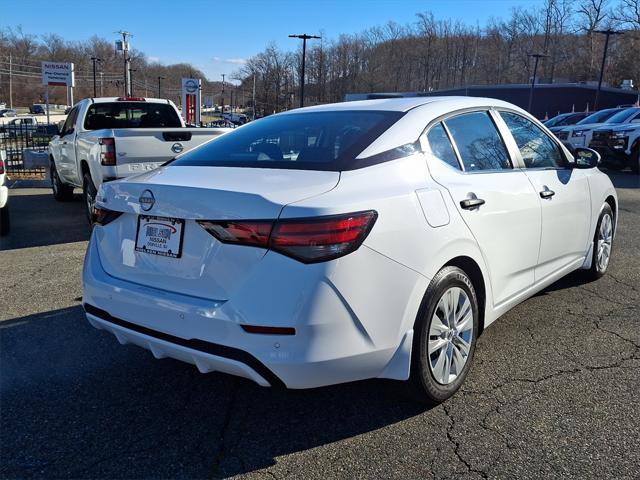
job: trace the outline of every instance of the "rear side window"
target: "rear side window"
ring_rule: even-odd
[[[171,165],[182,166],[222,166],[340,171],[367,166],[367,159],[357,160],[358,155],[404,114],[402,112],[384,111],[366,111],[342,111],[295,113],[275,115],[250,123],[201,146],[177,158]]]
[[[444,121],[449,130],[459,152],[465,171],[477,171],[511,169],[512,167],[506,148],[488,112],[474,112],[456,116]]]
[[[89,107],[85,118],[84,127],[87,130],[109,129],[116,128],[177,128],[182,126],[179,116],[171,104],[136,102],[113,102],[111,103],[95,103]]]
[[[461,169],[452,145],[441,123],[439,123],[432,128],[427,135],[427,140],[432,153],[436,157],[444,162],[457,169]]]
[[[548,135],[532,122],[523,116],[508,112],[499,112],[514,138],[522,157],[526,168],[563,168],[565,161],[558,146],[550,139]]]

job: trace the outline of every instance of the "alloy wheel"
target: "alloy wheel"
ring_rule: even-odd
[[[461,373],[468,359],[472,342],[473,328],[473,310],[467,293],[461,287],[452,287],[445,291],[439,300],[432,317],[429,329],[428,347],[429,363],[432,374],[438,383],[445,385],[452,383]]]
[[[612,227],[612,216],[607,213],[601,219],[597,240],[597,255],[596,259],[598,270],[603,272],[607,268],[610,258],[613,228]]]

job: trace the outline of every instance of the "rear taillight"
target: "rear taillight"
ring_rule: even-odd
[[[332,216],[298,219],[285,219],[274,221],[198,221],[206,230],[220,241],[224,243],[255,246],[270,249],[305,263],[313,263],[334,259],[355,251],[362,243],[375,223],[378,214],[374,211],[366,211]]]
[[[0,174],[4,174],[5,172],[5,167],[4,162],[0,157]]]
[[[100,160],[102,165],[108,166],[112,166],[116,165],[115,139],[116,138],[99,138],[100,152]]]
[[[99,207],[94,207],[92,217],[92,221],[94,225],[99,225],[103,226],[106,225],[122,215],[122,212],[118,212]]]

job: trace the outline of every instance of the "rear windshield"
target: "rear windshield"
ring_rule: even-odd
[[[184,154],[173,161],[170,165],[183,166],[222,166],[268,168],[319,170],[338,171],[364,167],[355,158],[381,134],[402,116],[403,112],[375,111],[331,111],[284,114],[271,116],[250,123]]]
[[[606,110],[602,110],[592,114],[585,118],[579,122],[577,122],[577,125],[585,124],[598,123],[602,123],[621,110],[617,109],[608,109]]]
[[[91,105],[88,110],[85,118],[84,127],[87,130],[109,129],[116,128],[157,128],[182,127],[179,116],[171,104],[135,102],[113,102],[111,103],[96,103]]]

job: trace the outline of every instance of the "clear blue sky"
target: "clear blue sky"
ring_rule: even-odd
[[[188,62],[200,69],[212,80],[220,79],[220,73],[231,74],[243,60],[259,52],[271,41],[283,48],[295,48],[296,40],[286,38],[288,34],[298,33],[323,34],[325,38],[333,39],[344,33],[355,33],[391,20],[403,24],[415,21],[416,13],[431,10],[438,19],[460,20],[470,25],[483,24],[491,17],[506,18],[513,7],[529,7],[542,4],[542,0],[300,0],[295,1],[275,0],[268,1],[246,0],[0,0],[0,28],[21,26],[25,32],[35,34],[56,33],[68,40],[83,40],[95,35],[108,39],[116,39],[114,32],[122,29],[135,33],[131,44],[149,57],[165,64]]]

